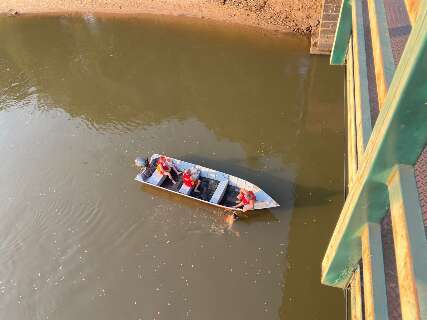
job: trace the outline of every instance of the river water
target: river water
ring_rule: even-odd
[[[266,34],[245,28],[189,19],[150,17],[124,19],[88,16],[84,17],[26,17],[0,18],[0,319],[342,319],[344,314],[343,292],[320,285],[320,264],[342,204],[343,194],[343,69],[329,66],[327,58],[309,56],[307,39],[291,36]],[[262,211],[229,227],[219,209],[142,186],[134,181],[133,158],[147,154],[163,153],[238,176],[257,184],[282,205],[279,209]]]

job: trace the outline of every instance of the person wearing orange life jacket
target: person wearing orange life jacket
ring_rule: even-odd
[[[176,169],[174,164],[172,160],[162,155],[162,156],[159,157],[157,164],[157,170],[158,170],[160,174],[165,175],[176,185],[176,181],[172,178],[171,172],[172,170],[178,175],[182,174]]]
[[[200,192],[198,189],[199,186],[201,182],[200,181],[198,178],[198,173],[196,170],[190,169],[188,169],[184,171],[183,176],[183,184],[190,188],[194,188],[194,191],[199,193]]]
[[[238,208],[243,207],[243,212],[245,212],[249,210],[253,210],[256,200],[256,196],[254,192],[253,191],[249,191],[243,188],[241,188],[241,189],[238,196],[237,197],[237,201],[238,199],[239,203],[232,207],[234,208]]]

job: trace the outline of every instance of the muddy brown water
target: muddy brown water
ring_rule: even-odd
[[[87,17],[26,17],[0,18],[0,319],[342,319],[344,315],[343,292],[320,285],[320,263],[343,203],[343,69],[329,66],[327,58],[308,56],[308,40],[289,35],[270,35],[234,26],[224,26],[209,22],[151,17],[122,19]],[[164,153],[241,177],[257,184],[282,205],[279,209],[262,211],[229,227],[218,209],[143,186],[134,181],[133,159],[138,155],[148,155],[155,152]]]

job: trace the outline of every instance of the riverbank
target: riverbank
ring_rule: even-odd
[[[139,0],[135,1],[119,0],[108,2],[101,0],[81,0],[77,1],[65,0],[41,0],[37,1],[27,0],[3,0],[0,4],[0,13],[12,15],[48,13],[80,13],[123,14],[143,14],[141,13],[194,17],[247,25],[280,32],[292,32],[300,34],[309,34],[318,28],[320,18],[321,0],[184,0]]]

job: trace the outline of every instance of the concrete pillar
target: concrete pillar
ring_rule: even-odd
[[[317,34],[313,35],[311,44],[310,53],[315,54],[330,54],[333,44],[338,21],[341,4],[342,0],[323,0],[323,2],[320,19],[320,25]]]

